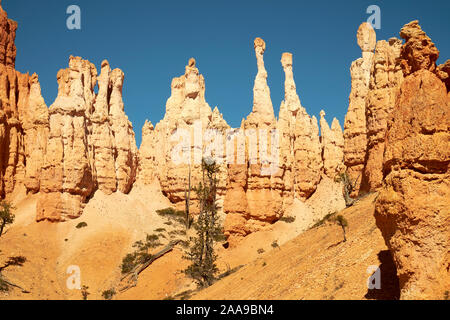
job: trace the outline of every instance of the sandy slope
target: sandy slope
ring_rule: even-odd
[[[374,224],[373,211],[373,195],[344,212],[350,224],[347,243],[341,243],[343,232],[335,225],[328,225],[299,234],[308,229],[314,222],[333,208],[342,206],[335,187],[326,180],[317,192],[318,198],[312,198],[306,203],[294,202],[287,215],[298,217],[292,222],[280,221],[246,237],[238,247],[226,249],[219,244],[217,250],[219,257],[217,263],[221,272],[243,265],[242,269],[195,296],[196,299],[338,299],[342,298],[361,299],[367,294],[366,280],[368,276],[366,270],[369,265],[380,265],[379,254],[389,272],[389,264],[383,239]],[[57,224],[35,222],[34,218],[37,195],[26,195],[18,190],[12,199],[16,207],[16,221],[0,240],[0,265],[10,256],[24,255],[28,261],[21,267],[11,267],[3,272],[6,278],[31,292],[23,293],[16,288],[7,294],[0,294],[0,299],[81,299],[81,291],[69,290],[66,285],[68,277],[67,268],[72,265],[80,266],[82,285],[88,285],[89,299],[102,299],[101,292],[119,284],[121,259],[133,250],[131,246],[135,241],[144,239],[146,233],[155,234],[158,228],[165,228],[160,239],[163,245],[170,241],[170,232],[180,227],[166,224],[167,220],[154,211],[171,206],[156,184],[148,187],[137,187],[128,195],[118,193],[108,196],[98,191],[87,205],[80,219]],[[183,273],[188,263],[183,257],[183,248],[179,245],[171,252],[156,261],[140,275],[137,286],[117,295],[113,299],[164,299],[196,287]],[[87,227],[79,229],[75,227],[81,222],[87,222]],[[273,248],[274,242],[281,246]],[[323,196],[330,201],[323,201]],[[368,297],[375,297],[372,292]]]
[[[130,251],[132,243],[143,238],[147,232],[152,234],[152,230],[165,226],[164,220],[154,212],[158,209],[169,207],[171,203],[162,195],[157,185],[146,187],[137,187],[128,195],[118,193],[108,196],[99,191],[94,196],[86,207],[83,215],[80,219],[57,224],[35,222],[34,218],[37,195],[26,196],[18,195],[13,199],[16,209],[16,221],[0,240],[0,264],[11,256],[26,256],[27,262],[21,267],[10,267],[2,273],[9,279],[32,293],[25,294],[13,289],[8,295],[0,295],[0,299],[81,299],[80,290],[68,290],[66,284],[68,276],[67,268],[72,265],[80,266],[82,285],[87,285],[91,294],[88,298],[101,298],[102,290],[107,290],[120,274],[119,266],[123,257]],[[87,227],[79,229],[75,227],[81,222],[87,222]]]
[[[391,299],[398,296],[398,282],[396,282],[395,269],[380,232],[376,227],[373,215],[375,195],[370,195],[353,207],[342,211],[349,223],[348,242],[343,242],[342,230],[337,225],[329,223],[317,228],[307,231],[295,239],[278,248],[274,248],[240,270],[195,295],[192,299],[293,299]],[[367,280],[369,276],[367,268],[372,265],[381,266],[381,274],[382,290],[369,290],[367,286]]]

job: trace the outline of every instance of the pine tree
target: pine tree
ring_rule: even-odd
[[[11,204],[5,201],[0,201],[0,237],[3,233],[4,229],[6,225],[14,223],[15,215],[11,212],[14,208]]]
[[[184,272],[191,277],[202,287],[210,286],[213,282],[216,274],[218,270],[216,264],[217,256],[214,251],[214,242],[220,237],[221,231],[218,221],[218,207],[216,203],[217,181],[217,173],[219,168],[213,160],[202,159],[202,169],[203,177],[198,187],[194,189],[198,196],[199,202],[200,212],[196,222],[193,224],[196,231],[196,236],[193,240],[190,250],[185,258],[192,262],[190,266]]]

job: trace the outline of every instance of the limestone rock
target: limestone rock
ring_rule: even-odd
[[[376,34],[372,26],[367,22],[363,22],[358,29],[357,34],[357,42],[363,53],[367,53],[365,52],[371,53],[374,51],[376,44]]]
[[[8,19],[7,14],[1,6],[1,0],[0,2],[0,64],[14,69],[15,67],[16,50],[15,41],[16,31],[18,26],[16,22],[12,20]]]
[[[331,128],[329,126],[325,119],[325,113],[322,109],[320,116],[321,140],[323,148],[323,154],[322,152],[324,171],[325,175],[334,180],[338,174],[344,171],[344,166],[343,162],[344,156],[344,139],[342,129],[340,125],[338,120],[334,117]]]
[[[253,110],[249,117],[248,121],[252,121],[252,117],[258,118],[257,122],[262,120],[262,123],[269,125],[272,124],[275,118],[273,108],[272,101],[270,95],[270,90],[267,84],[267,72],[264,64],[263,55],[266,49],[266,45],[264,41],[260,38],[256,38],[254,42],[255,53],[257,60],[257,65],[258,71],[256,76],[255,81],[253,92],[254,93]]]
[[[255,132],[254,140],[247,139],[245,157],[247,165],[229,165],[227,189],[223,210],[227,213],[224,229],[230,243],[232,245],[250,233],[257,231],[274,222],[282,216],[284,208],[291,204],[294,198],[306,200],[314,193],[321,179],[323,166],[322,153],[322,147],[319,136],[319,129],[316,117],[310,117],[301,105],[294,80],[292,54],[288,53],[283,53],[281,61],[285,74],[285,98],[281,105],[280,110],[279,121],[275,120],[270,94],[270,90],[267,84],[267,73],[264,67],[263,54],[266,48],[264,41],[258,37],[255,41],[255,52],[257,60],[258,72],[255,82],[253,111],[242,123],[240,130],[245,130],[246,134]],[[271,166],[275,167],[275,161],[277,169],[269,174],[261,174],[264,170]],[[262,157],[260,153],[263,150],[270,153],[270,157]],[[269,134],[277,131],[276,137]],[[342,131],[341,132],[341,145],[343,144]],[[342,158],[342,145],[340,150]],[[255,143],[257,147],[252,149]],[[273,151],[278,149],[277,154]]]
[[[24,134],[23,138],[24,154],[25,160],[26,158],[24,183],[27,191],[35,193],[40,190],[40,184],[41,172],[43,165],[49,131],[49,118],[48,109],[42,96],[40,84],[37,75],[33,74],[30,78],[27,74],[24,78],[27,80],[24,84],[26,88],[19,90],[19,106],[21,110],[22,118],[22,127]]]
[[[6,197],[14,191],[16,187],[24,184],[29,191],[35,192],[39,191],[39,177],[45,148],[48,129],[48,117],[47,108],[41,95],[40,88],[37,75],[22,74],[14,69],[16,53],[16,48],[14,43],[17,23],[8,19],[5,11],[0,6],[0,138],[0,145],[1,149],[0,156],[0,198]]]
[[[123,193],[128,193],[131,189],[136,178],[137,166],[137,157],[138,153],[133,128],[124,111],[124,104],[122,98],[122,90],[124,78],[124,73],[119,69],[114,69],[111,73],[111,92],[109,109],[110,111],[109,115],[111,124],[111,129],[114,134],[115,157],[115,168],[117,180],[117,189]]]
[[[363,173],[361,190],[366,191],[371,191],[375,190],[381,186],[383,177],[382,169],[385,138],[387,127],[387,121],[394,108],[396,98],[401,84],[403,80],[403,75],[401,67],[397,61],[400,55],[400,51],[402,44],[401,40],[393,38],[387,42],[382,40],[377,43],[372,68],[368,94],[366,100],[367,146],[367,152],[366,161]]]
[[[58,95],[55,101],[49,108],[50,120],[50,130],[41,178],[41,193],[37,205],[37,222],[46,219],[52,221],[63,221],[67,219],[76,218],[82,215],[83,203],[95,188],[95,183],[91,160],[89,156],[88,131],[88,116],[94,100],[93,90],[96,82],[97,72],[93,64],[78,57],[70,57],[69,68],[58,72],[58,82],[59,86]]]
[[[107,61],[103,61],[101,75],[97,80],[97,70],[93,64],[79,57],[69,57],[69,68],[58,72],[59,95],[49,109],[49,133],[41,176],[41,191],[37,206],[37,220],[62,221],[80,216],[87,198],[99,189],[108,194],[117,191],[128,193],[136,178],[137,162],[137,149],[131,124],[124,112],[124,105],[122,99],[123,72],[118,69],[111,71]],[[93,91],[98,81],[99,88],[98,95]]]
[[[450,100],[446,86],[435,73],[436,67],[434,63],[437,50],[431,45],[431,41],[421,30],[415,21],[403,27],[401,34],[407,41],[401,52],[403,67],[406,77],[403,82],[387,127],[383,168],[384,180],[383,187],[377,200],[375,215],[377,223],[394,258],[399,278],[402,299],[443,299],[450,286],[450,277],[449,273],[450,257],[448,249],[450,229],[450,173],[449,169],[450,159]],[[425,39],[422,44],[413,42],[419,39]]]
[[[400,62],[404,71],[405,76],[406,76],[419,70],[428,70],[432,72],[436,72],[436,62],[439,57],[439,51],[431,40],[421,28],[417,20],[404,25],[400,32],[400,36],[405,39],[405,43],[402,48],[401,56],[401,60]]]
[[[91,133],[89,143],[92,146],[94,159],[94,170],[99,189],[108,194],[115,192],[117,188],[115,161],[115,151],[114,138],[109,117],[109,104],[111,93],[111,82],[110,78],[111,70],[108,62],[103,60],[101,68],[101,73],[98,79],[98,94],[95,102],[93,106],[93,112],[90,117],[91,125]]]
[[[195,59],[191,58],[186,66],[184,75],[173,79],[171,86],[171,95],[166,104],[166,112],[164,118],[154,127],[149,121],[144,125],[142,143],[140,149],[138,183],[150,184],[154,179],[158,179],[163,192],[177,209],[184,210],[185,202],[185,192],[188,188],[188,182],[189,172],[191,172],[191,187],[196,187],[201,180],[201,163],[202,157],[212,156],[220,166],[218,193],[218,197],[222,202],[225,191],[226,178],[225,153],[225,138],[229,127],[217,107],[213,111],[205,99],[205,82],[196,65]],[[192,207],[191,212],[198,212],[196,192],[191,192]]]
[[[345,119],[344,130],[344,162],[347,168],[351,180],[356,182],[356,194],[358,193],[365,161],[367,146],[366,112],[365,111],[366,100],[369,88],[370,74],[374,55],[373,50],[375,46],[375,32],[369,23],[364,23],[358,28],[357,39],[362,51],[362,57],[352,63],[350,71],[352,81],[348,112]]]
[[[292,195],[305,200],[310,197],[315,190],[320,180],[323,165],[321,154],[322,152],[319,137],[319,130],[316,118],[310,117],[301,103],[296,90],[296,86],[293,78],[292,59],[292,54],[288,53],[284,53],[281,60],[283,68],[285,72],[285,99],[281,104],[278,124],[278,128],[280,132],[281,140],[280,144],[281,166],[285,171],[279,173],[284,175],[285,190],[292,190]]]
[[[437,74],[440,79],[446,84],[447,91],[450,91],[450,59],[443,64],[438,66],[438,70]]]
[[[377,201],[375,215],[377,223],[394,257],[400,282],[401,299],[443,299],[445,290],[450,286],[448,241],[450,232],[450,174],[449,170],[450,156],[450,106],[445,85],[432,73],[427,70],[419,70],[406,78],[401,87],[401,92],[393,113],[387,136],[384,162],[385,180],[383,188]]]

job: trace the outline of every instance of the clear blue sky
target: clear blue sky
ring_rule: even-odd
[[[171,79],[184,73],[184,68],[190,57],[195,57],[199,69],[206,79],[206,99],[212,108],[217,105],[230,125],[235,127],[251,112],[253,83],[256,72],[256,63],[253,47],[253,39],[258,36],[266,41],[265,61],[274,109],[277,115],[284,93],[284,75],[280,61],[282,52],[294,53],[294,74],[301,102],[310,114],[317,116],[322,108],[327,112],[327,121],[337,116],[342,126],[347,109],[350,90],[350,77],[349,70],[351,62],[362,55],[356,43],[356,31],[360,23],[367,20],[366,8],[374,3],[381,8],[381,30],[377,30],[378,39],[387,39],[397,35],[404,24],[417,19],[441,52],[439,64],[450,58],[450,18],[450,0],[400,0],[290,1],[280,0],[234,1],[212,0],[205,1],[91,0],[3,0],[2,5],[9,17],[19,23],[16,40],[17,52],[16,69],[22,72],[38,73],[44,98],[49,107],[57,95],[56,75],[59,69],[67,68],[69,55],[80,56],[93,62],[99,71],[102,59],[107,59],[113,68],[120,68],[126,73],[123,94],[126,112],[134,126],[138,147],[141,140],[141,128],[147,118],[155,124],[162,119],[170,92]],[[82,15],[82,30],[69,31],[66,27],[66,8],[72,4],[80,5]]]

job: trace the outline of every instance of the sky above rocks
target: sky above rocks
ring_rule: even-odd
[[[146,118],[157,124],[164,115],[172,78],[182,75],[190,57],[195,57],[200,72],[204,75],[206,83],[206,100],[213,109],[216,105],[232,127],[240,127],[241,120],[251,112],[254,79],[257,71],[253,43],[255,37],[263,37],[267,46],[264,57],[276,116],[284,96],[284,74],[280,61],[283,52],[292,52],[294,61],[294,76],[301,102],[310,115],[318,117],[321,109],[325,110],[328,123],[336,116],[343,127],[351,85],[349,69],[352,61],[362,56],[356,41],[356,32],[359,25],[372,15],[365,12],[370,5],[378,5],[381,10],[381,29],[376,31],[378,40],[396,37],[404,24],[416,19],[441,52],[438,64],[450,58],[450,44],[448,36],[450,29],[450,2],[446,0],[417,1],[413,0],[378,1],[353,0],[339,1],[277,1],[273,0],[245,1],[156,1],[138,0],[118,1],[96,0],[3,0],[2,5],[9,18],[19,22],[16,39],[17,52],[16,69],[22,72],[38,73],[46,103],[49,107],[56,98],[58,86],[56,80],[57,71],[68,66],[69,55],[80,56],[95,64],[99,73],[102,60],[107,59],[112,68],[121,68],[125,74],[123,94],[126,112],[134,127],[138,147],[141,141],[141,130]],[[81,30],[69,30],[66,25],[68,7],[74,4],[81,8]]]

